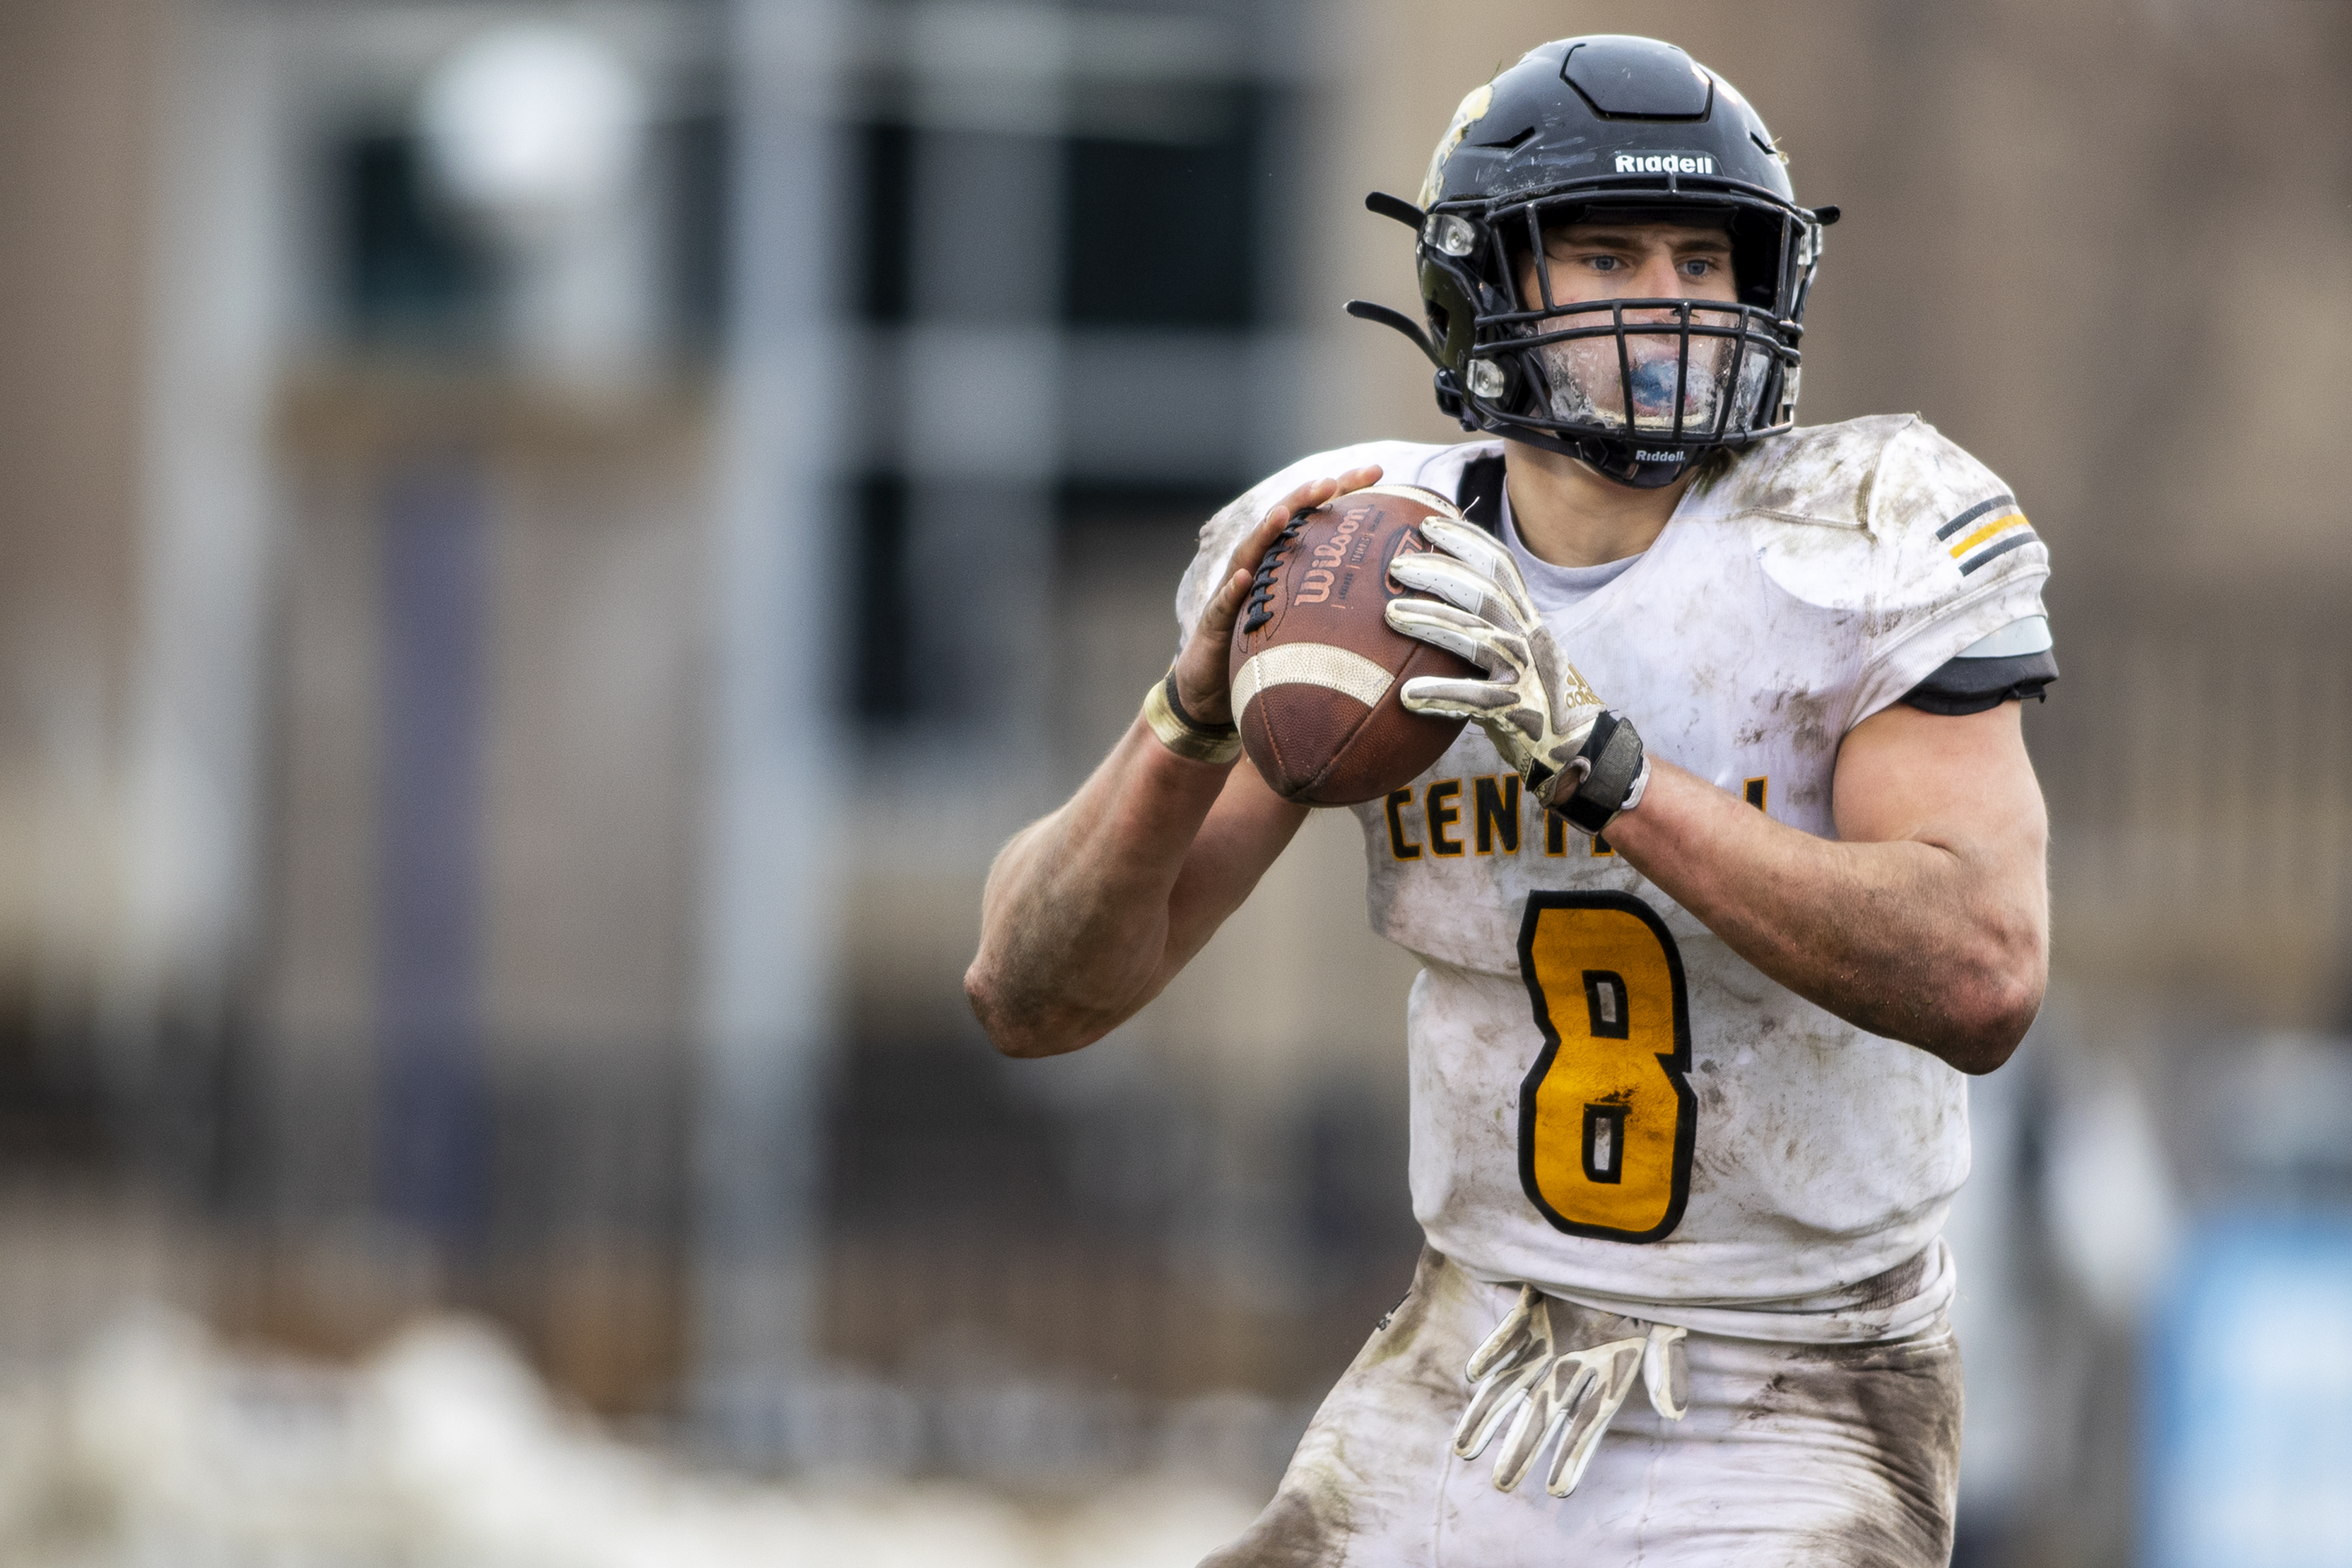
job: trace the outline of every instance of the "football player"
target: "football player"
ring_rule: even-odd
[[[1391,625],[1473,660],[1486,678],[1408,682],[1407,707],[1475,720],[1422,779],[1361,808],[1373,926],[1421,960],[1409,1008],[1412,1200],[1428,1242],[1412,1286],[1322,1406],[1266,1512],[1213,1563],[1941,1564],[1950,1552],[1961,1394],[1942,1219],[1969,1165],[1965,1075],[2000,1067],[2036,1014],[2046,977],[2045,814],[2021,737],[2020,704],[2056,675],[2041,596],[2048,554],[2000,479],[1914,415],[1797,428],[1798,334],[1832,209],[1800,206],[1766,123],[1729,83],[1664,42],[1601,36],[1546,44],[1467,97],[1441,141],[1418,204],[1370,202],[1413,225],[1426,328],[1372,305],[1350,308],[1411,334],[1436,361],[1439,404],[1489,439],[1445,446],[1380,442],[1303,459],[1219,514],[1179,592],[1181,653],[1127,735],[1068,803],[1012,841],[991,874],[969,995],[1002,1050],[1033,1057],[1081,1048],[1149,1002],[1245,896],[1304,820],[1236,757],[1226,654],[1255,562],[1290,517],[1381,476],[1454,497],[1466,521],[1426,524],[1435,551],[1400,559]]]

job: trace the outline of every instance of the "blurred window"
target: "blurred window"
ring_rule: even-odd
[[[1240,88],[1163,90],[1152,136],[1079,135],[1066,141],[1064,317],[1076,326],[1237,329],[1255,325],[1260,312],[1256,285],[1259,188],[1265,184],[1262,95]]]
[[[1062,139],[1063,210],[1061,317],[1072,326],[1243,329],[1258,323],[1259,187],[1266,183],[1262,94],[1231,86],[1159,89],[1142,112],[1131,104],[1124,117],[1082,116],[1085,131]],[[856,207],[852,272],[858,316],[872,324],[898,324],[914,315],[912,258],[919,131],[902,123],[871,122],[855,128],[851,180]]]
[[[909,486],[901,475],[869,475],[856,485],[855,583],[856,658],[848,675],[850,706],[859,720],[877,725],[894,724],[913,716],[915,702],[908,632],[914,614],[907,559]]]
[[[718,343],[729,305],[727,287],[728,185],[730,175],[729,121],[721,112],[704,110],[653,127],[653,156],[666,199],[665,226],[667,242],[671,307],[681,338],[689,345],[704,349]]]
[[[1152,543],[1154,567],[1172,588],[1199,526],[1246,484],[1250,476],[1202,476],[1200,454],[1182,435],[1160,433],[1162,399],[1134,399],[1136,386],[1165,387],[1153,354],[1173,355],[1174,377],[1243,351],[1240,337],[1270,324],[1259,281],[1274,99],[1267,89],[1223,76],[1088,78],[1065,78],[1052,114],[1011,129],[942,117],[920,96],[877,90],[842,140],[844,301],[871,334],[862,351],[883,373],[867,416],[890,421],[891,375],[918,378],[929,369],[897,331],[985,321],[1042,350],[1057,368],[1056,399],[1096,398],[1095,424],[1124,420],[1121,451],[1134,480],[1046,472],[1018,477],[1020,526],[1051,530],[1058,549],[1096,533]],[[878,736],[945,706],[951,683],[933,668],[946,646],[977,671],[991,656],[953,612],[971,585],[942,565],[956,556],[929,532],[950,525],[884,445],[846,487],[853,522],[852,661],[837,689],[850,719]],[[959,180],[1000,154],[1020,159],[1004,175],[1040,216],[975,243],[969,289],[938,298],[916,252],[930,234],[999,214]],[[1127,341],[1121,407],[1055,353],[1056,332],[1149,331],[1156,341]],[[1042,298],[1025,293],[1048,276],[1054,282]]]
[[[509,277],[489,236],[436,189],[422,137],[404,131],[365,131],[345,139],[332,162],[333,201],[338,218],[339,303],[347,332],[362,342],[401,342],[444,348],[483,343],[496,331]],[[728,137],[724,114],[704,109],[656,123],[649,129],[650,174],[658,207],[662,314],[685,346],[708,350],[722,331],[726,308]]]
[[[421,140],[408,133],[373,131],[357,134],[341,146],[335,171],[341,234],[341,302],[352,331],[361,339],[417,339],[442,340],[474,336],[488,327],[497,280],[488,248],[429,187]]]
[[[1220,484],[1156,482],[1117,483],[1096,480],[1071,480],[1060,486],[1056,500],[1056,522],[1062,535],[1094,529],[1171,531],[1183,537],[1185,561],[1189,561],[1192,539],[1200,527],[1254,482],[1255,476],[1239,476]]]
[[[858,250],[853,271],[857,312],[862,319],[880,325],[904,322],[912,309],[913,171],[915,131],[903,124],[870,124],[858,127],[855,135],[853,188],[858,206],[856,229]]]

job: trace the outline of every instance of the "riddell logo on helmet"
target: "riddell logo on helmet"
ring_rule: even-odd
[[[1636,449],[1634,455],[1638,462],[1677,463],[1685,461],[1687,454],[1678,451],[1660,451],[1656,452]]]
[[[1619,174],[1655,173],[1713,175],[1716,172],[1715,161],[1710,155],[1672,152],[1650,153],[1620,152],[1615,155],[1614,172]]]

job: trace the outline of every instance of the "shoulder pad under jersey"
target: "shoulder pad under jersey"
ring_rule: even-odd
[[[1948,606],[1990,599],[2021,580],[2038,580],[2049,572],[2049,554],[2006,485],[1990,468],[1927,423],[1915,420],[1886,444],[1870,501],[1870,526],[1884,556],[1878,608],[1885,616],[1929,616]]]
[[[1717,516],[1751,519],[1764,567],[1779,587],[1819,607],[1865,611],[1890,627],[1976,598],[1980,589],[2047,571],[2047,555],[1998,476],[1915,415],[1891,415],[1802,429],[1756,444],[1708,490],[1703,504]]]

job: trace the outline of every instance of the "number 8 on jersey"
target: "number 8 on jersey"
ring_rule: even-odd
[[[1695,1140],[1696,1098],[1685,1079],[1691,1048],[1685,979],[1677,946],[1658,915],[1638,898],[1616,893],[1530,894],[1519,940],[1520,967],[1545,1044],[1519,1091],[1521,1184],[1549,1224],[1569,1234],[1636,1243],[1662,1239],[1678,1225],[1686,1201]]]

